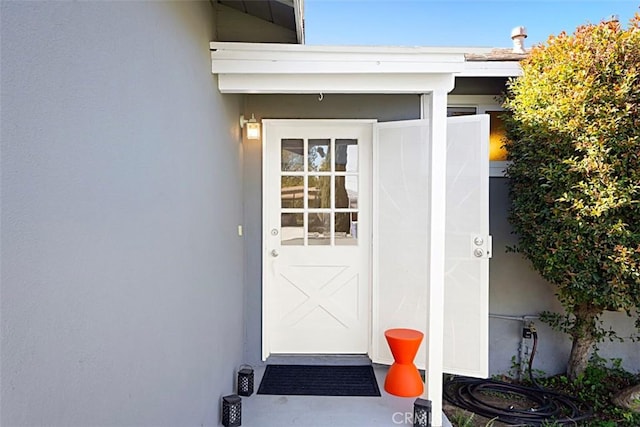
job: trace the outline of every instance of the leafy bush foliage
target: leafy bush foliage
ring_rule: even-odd
[[[626,311],[629,316],[636,316],[640,301],[640,15],[636,15],[625,30],[617,21],[581,26],[571,35],[564,33],[549,38],[545,44],[533,48],[528,58],[522,62],[523,76],[511,81],[505,105],[510,114],[505,117],[508,140],[505,144],[512,162],[507,170],[512,200],[510,220],[519,238],[516,250],[524,255],[544,278],[556,286],[557,296],[568,314],[555,322],[572,336],[574,345],[568,370],[573,379],[587,367],[589,349],[603,334],[598,331],[598,317],[606,310]]]
[[[567,376],[562,375],[538,379],[539,383],[544,387],[579,398],[584,403],[593,410],[594,416],[586,425],[596,427],[619,426],[637,427],[640,423],[640,415],[613,405],[611,399],[619,391],[634,384],[640,383],[640,373],[629,373],[622,368],[620,359],[613,359],[609,362],[595,354],[593,354],[585,371],[573,381],[569,380]]]

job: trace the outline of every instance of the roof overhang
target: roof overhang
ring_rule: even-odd
[[[304,44],[304,0],[214,0],[219,4],[226,7],[241,13],[249,15],[262,21],[290,31],[295,34],[296,43]],[[259,39],[254,41],[264,42],[268,41]],[[262,30],[255,27],[253,32]],[[282,42],[278,40],[272,40],[275,42]],[[264,33],[264,27],[262,31]]]
[[[470,50],[465,48],[350,46],[312,46],[306,45],[211,42],[212,72],[218,75],[219,90],[224,93],[427,93],[436,90],[452,91],[455,76],[468,77],[507,77],[521,75],[518,61],[466,61],[465,56]],[[484,49],[473,49],[477,53],[484,53]]]
[[[437,48],[319,46],[299,45],[211,42],[212,72],[218,75],[220,92],[228,93],[425,93],[444,88],[448,91],[453,88],[454,75],[463,71],[465,63],[464,52]]]

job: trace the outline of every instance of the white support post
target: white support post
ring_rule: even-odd
[[[429,234],[430,238],[429,273],[426,330],[427,349],[426,354],[426,385],[423,397],[432,401],[433,426],[442,426],[443,358],[444,332],[444,311],[445,245],[446,167],[446,157],[447,131],[446,122],[447,100],[447,91],[441,89],[421,96],[423,118],[430,119],[431,138],[430,145],[430,169],[431,169]]]

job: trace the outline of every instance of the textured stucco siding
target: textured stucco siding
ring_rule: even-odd
[[[234,369],[242,362],[243,246],[236,229],[242,221],[242,147],[237,123],[242,98],[220,95],[210,68],[209,42],[214,39],[214,12],[210,2],[44,2],[2,1],[1,6],[2,276],[1,426],[187,426],[218,425],[220,397],[233,391]]]

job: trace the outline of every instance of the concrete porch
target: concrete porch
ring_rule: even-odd
[[[413,403],[416,398],[403,398],[390,395],[384,391],[384,382],[388,366],[374,364],[374,370],[380,391],[381,397],[296,396],[258,395],[257,392],[266,366],[254,367],[255,381],[253,396],[242,398],[242,425],[248,427],[279,427],[294,426],[341,427],[412,426]],[[269,364],[319,364],[318,358],[296,358],[293,362],[291,357],[270,357]],[[328,362],[322,357],[322,363],[349,364],[362,364],[362,358],[348,358]],[[442,425],[446,427],[452,426],[442,413]]]

